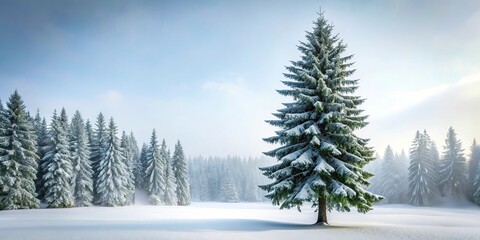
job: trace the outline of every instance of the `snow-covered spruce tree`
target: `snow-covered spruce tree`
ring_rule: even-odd
[[[447,137],[446,137],[443,155],[439,171],[440,180],[440,184],[442,188],[443,193],[458,197],[464,196],[466,188],[467,176],[467,170],[465,160],[463,153],[464,150],[462,149],[460,140],[458,140],[454,130],[451,126],[447,133]]]
[[[166,186],[165,177],[165,168],[166,170],[165,161],[166,149],[164,153],[160,150],[155,130],[153,130],[151,140],[147,154],[147,166],[145,174],[145,187],[148,193],[150,202],[155,205],[160,205],[164,203],[163,200],[165,193]]]
[[[166,164],[166,174],[165,172],[166,180],[166,188],[165,192],[164,201],[166,205],[177,205],[178,200],[176,192],[177,188],[177,186],[175,176],[173,171],[171,158],[170,155],[170,151],[167,151]],[[165,148],[166,150],[166,144],[164,139],[162,143],[161,149]]]
[[[125,131],[123,131],[122,134],[120,148],[121,146],[125,167],[126,165],[126,175],[125,177],[127,181],[127,191],[125,192],[126,204],[131,206],[134,202],[135,186],[133,172],[133,151],[130,142],[129,136],[126,135]]]
[[[96,188],[98,185],[98,178],[100,171],[99,165],[100,161],[104,158],[104,154],[106,151],[106,145],[107,131],[106,122],[103,114],[99,112],[95,125],[95,130],[94,130],[90,147],[90,153],[91,151],[90,159],[92,167],[93,172],[94,194],[94,203],[99,204],[99,197],[98,191]]]
[[[85,206],[89,206],[92,204],[93,196],[93,178],[92,180],[93,171],[91,167],[90,156],[90,152],[87,134],[82,116],[79,111],[76,111],[72,119],[70,126],[71,130],[70,139],[70,150],[72,157],[73,172],[72,185],[75,206],[80,207]]]
[[[145,179],[148,159],[147,161],[148,147],[149,146],[144,143],[141,149],[139,158],[135,161],[134,166],[135,183],[136,187],[142,189],[146,189],[145,184],[146,177]]]
[[[89,145],[89,149],[91,150],[91,146],[93,139],[93,132],[91,124],[89,120],[87,119],[86,123],[85,124],[85,129],[87,137],[88,145]]]
[[[105,131],[105,145],[104,152],[100,153],[101,159],[98,163],[98,178],[96,184],[96,188],[98,196],[98,204],[102,206],[123,206],[127,203],[126,196],[128,182],[127,175],[127,169],[120,145],[119,139],[117,135],[118,134],[118,130],[112,117],[108,127]]]
[[[398,174],[398,181],[399,179],[398,188],[399,196],[398,203],[408,203],[408,175],[409,161],[407,156],[404,150],[402,149],[401,153],[397,157],[395,161],[397,165],[398,169],[397,176]]]
[[[45,149],[48,144],[49,140],[48,127],[45,118],[43,118],[39,121],[40,116],[37,112],[35,119],[37,142],[37,147],[38,145],[37,151],[38,157],[38,165],[36,183],[36,188],[37,198],[43,201],[45,192],[43,180],[44,172],[42,167],[43,163],[43,159],[45,155]]]
[[[381,182],[379,194],[385,197],[386,203],[390,204],[395,203],[400,203],[405,193],[402,184],[403,181],[402,176],[403,169],[398,157],[395,157],[392,148],[389,146],[387,146],[384,155],[383,161],[381,166],[380,171],[377,176],[378,176]]]
[[[293,97],[293,103],[284,103],[285,107],[273,115],[279,119],[266,122],[281,128],[274,137],[263,139],[267,142],[281,144],[282,146],[264,154],[278,159],[279,163],[269,167],[261,168],[264,174],[275,181],[270,184],[259,186],[269,193],[265,196],[281,208],[299,207],[305,202],[312,202],[314,207],[318,207],[318,217],[317,224],[327,224],[327,208],[330,210],[334,208],[340,211],[349,211],[351,206],[356,207],[358,211],[364,213],[370,210],[373,203],[383,199],[363,189],[370,184],[367,180],[373,175],[361,169],[373,159],[373,150],[367,146],[368,140],[355,136],[354,131],[367,125],[366,119],[359,107],[365,100],[354,94],[358,86],[358,80],[348,80],[354,71],[351,67],[351,55],[345,56],[346,45],[333,32],[333,25],[328,23],[321,12],[314,24],[313,32],[306,33],[307,42],[300,42],[301,60],[291,62],[292,66],[287,67],[288,73],[284,76],[292,81],[282,81],[290,89],[277,91],[283,95]]]
[[[239,202],[239,199],[238,192],[234,185],[230,180],[224,181],[226,182],[221,183],[220,193],[221,201],[225,202],[229,202],[231,203],[235,202]]]
[[[129,137],[128,136],[130,151],[131,149],[132,159],[132,172],[134,185],[134,189],[135,189],[136,183],[136,175],[135,171],[136,165],[139,161],[140,155],[140,150],[138,146],[138,143],[135,137],[133,132],[131,130]]]
[[[475,192],[479,189],[480,186],[476,185],[475,180],[478,175],[480,175],[479,169],[480,159],[480,147],[477,143],[475,138],[472,145],[470,149],[471,150],[470,157],[468,164],[468,191],[467,195],[469,199],[473,201]]]
[[[471,162],[470,160],[471,177],[472,181],[471,200],[478,205],[480,205],[480,146],[476,144],[476,142],[474,139],[474,143],[472,147]]]
[[[57,116],[56,111],[55,111],[52,118],[49,133],[49,140],[47,145],[45,148],[46,152],[42,162],[42,170],[44,173],[43,180],[45,192],[44,200],[48,205],[49,208],[59,208],[74,207],[74,202],[73,193],[71,184],[72,180],[73,172],[67,134],[64,127],[65,125],[62,121],[61,117]]]
[[[437,147],[435,143],[428,137],[428,138],[430,141],[429,147],[431,156],[431,161],[434,167],[433,169],[433,173],[438,191],[439,194],[442,195],[441,188],[439,172],[440,166],[440,155]],[[428,136],[428,135],[425,131],[424,134]]]
[[[173,166],[174,175],[176,180],[177,186],[176,192],[178,201],[178,205],[185,206],[191,204],[190,188],[189,175],[185,158],[183,148],[179,140],[178,140],[174,150],[172,168]]]
[[[428,206],[439,195],[437,182],[436,184],[435,164],[432,159],[432,152],[429,146],[429,140],[428,136],[417,131],[410,150],[409,181],[409,202],[414,205],[423,206]]]
[[[26,108],[20,95],[15,91],[10,97],[5,109],[0,102],[0,200],[0,210],[24,209],[29,208],[38,208],[40,201],[36,198],[35,187],[35,180],[37,172],[37,154],[35,130],[28,118]]]

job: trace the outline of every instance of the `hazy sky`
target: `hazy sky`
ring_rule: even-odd
[[[359,132],[360,136],[371,139],[371,143],[381,154],[388,143],[398,150],[408,148],[417,130],[427,129],[438,145],[442,147],[448,127],[453,126],[461,138],[465,147],[469,147],[474,137],[480,137],[480,7],[480,1],[451,1],[447,0],[415,1],[261,1],[10,1],[0,0],[0,98],[4,101],[17,88],[31,111],[38,109],[49,120],[54,109],[65,107],[71,117],[76,109],[93,122],[100,110],[108,117],[113,116],[121,130],[134,131],[139,142],[148,142],[153,127],[171,148],[178,138],[182,141],[187,155],[224,155],[257,156],[273,147],[263,142],[260,138],[272,136],[275,129],[264,122],[284,102],[291,101],[275,93],[275,89],[281,89],[285,66],[299,57],[296,45],[312,27],[320,7],[349,47],[348,52],[354,54],[356,77],[361,79],[358,94],[368,99],[363,107],[370,116],[370,125]]]

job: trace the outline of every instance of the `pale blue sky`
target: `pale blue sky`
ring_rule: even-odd
[[[398,149],[408,147],[417,129],[427,129],[440,146],[448,128],[451,124],[469,147],[474,136],[480,137],[480,113],[468,110],[470,106],[478,109],[480,98],[480,4],[476,1],[332,1],[80,1],[0,1],[0,98],[4,101],[15,88],[19,90],[31,112],[39,108],[42,115],[50,118],[54,108],[65,107],[70,116],[77,109],[93,121],[99,111],[114,117],[121,129],[134,132],[140,142],[148,141],[152,128],[171,145],[178,139],[183,142],[188,155],[257,155],[273,147],[262,142],[261,138],[271,136],[275,129],[262,122],[284,102],[289,100],[278,95],[274,90],[280,88],[284,67],[298,58],[297,43],[304,40],[305,31],[309,31],[320,7],[349,47],[347,52],[355,54],[356,77],[361,79],[359,94],[368,99],[364,106],[372,123],[359,134],[372,140],[372,145],[382,152],[388,142]]]

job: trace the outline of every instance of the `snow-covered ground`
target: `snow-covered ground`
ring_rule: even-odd
[[[136,239],[245,239],[299,239],[303,240],[314,239],[353,239],[357,240],[388,239],[480,239],[480,208],[472,205],[462,207],[424,208],[405,205],[388,205],[376,206],[375,210],[366,214],[333,212],[329,214],[330,220],[330,227],[314,227],[310,225],[315,221],[316,215],[311,209],[305,207],[303,212],[292,210],[280,210],[269,203],[194,203],[189,207],[157,206],[148,206],[140,205],[114,208],[100,207],[61,209],[42,209],[7,211],[0,211],[0,240],[43,239]]]

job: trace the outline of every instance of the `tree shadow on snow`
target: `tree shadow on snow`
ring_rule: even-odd
[[[346,228],[342,226],[318,226],[306,224],[282,222],[268,220],[250,219],[187,219],[185,220],[162,220],[140,221],[72,221],[65,222],[59,225],[39,226],[33,227],[45,230],[62,231],[66,230],[69,231],[118,231],[161,231],[184,232],[226,231],[262,231],[285,230],[312,230],[338,228]],[[32,227],[23,227],[19,226],[18,228],[27,229],[32,229]]]

